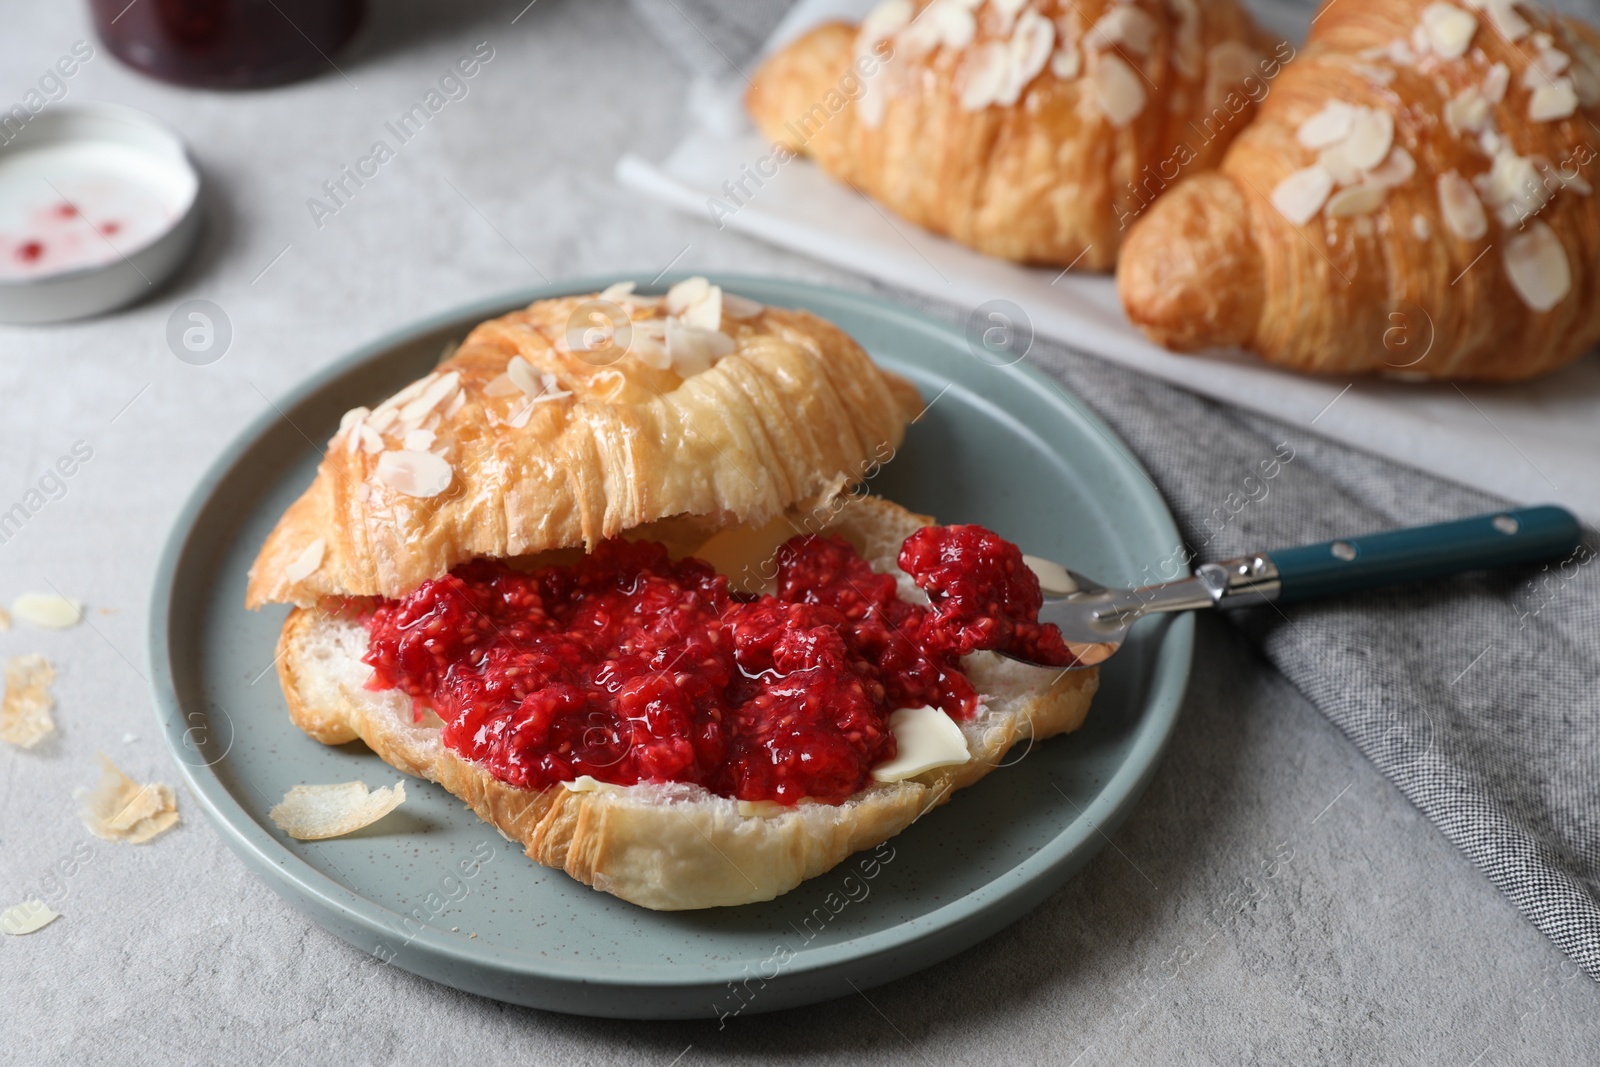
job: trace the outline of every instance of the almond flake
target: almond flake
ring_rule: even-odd
[[[509,379],[524,395],[531,396],[539,394],[542,390],[537,371],[524,357],[519,355],[511,357],[505,372]]]
[[[324,538],[317,538],[311,542],[299,556],[285,567],[284,574],[289,581],[297,583],[303,580],[319,569],[323,561],[326,546]]]
[[[678,317],[688,325],[707,330],[720,330],[722,315],[722,291],[719,286],[708,286],[705,295],[685,309]]]
[[[1524,220],[1538,213],[1555,193],[1544,182],[1532,158],[1520,156],[1506,144],[1497,141],[1490,170],[1474,180],[1483,201],[1495,212],[1498,220],[1506,227],[1519,227]]]
[[[1449,3],[1436,2],[1428,5],[1421,13],[1421,23],[1433,52],[1444,59],[1455,59],[1464,55],[1477,29],[1477,20],[1473,15]]]
[[[136,784],[101,753],[98,757],[101,767],[101,777],[93,790],[79,789],[74,795],[81,801],[80,814],[88,830],[102,839],[142,845],[179,823],[175,794],[171,786],[163,783]]]
[[[935,28],[940,44],[950,49],[961,49],[970,44],[976,34],[976,19],[973,13],[960,3],[943,2],[936,0],[927,9],[926,14]]]
[[[1114,128],[1124,128],[1144,110],[1147,98],[1143,83],[1132,67],[1118,56],[1110,54],[1101,54],[1092,71],[1099,107]]]
[[[370,454],[382,452],[385,447],[385,443],[381,435],[369,426],[364,424],[358,427],[361,444],[364,451]]]
[[[1454,170],[1439,175],[1436,184],[1442,217],[1447,229],[1457,237],[1466,240],[1477,240],[1487,233],[1487,220],[1484,208],[1470,183]]]
[[[4,673],[4,694],[0,704],[0,739],[23,748],[32,748],[55,730],[52,714],[54,702],[48,689],[54,680],[54,670],[44,657],[34,654],[11,657],[6,661]]]
[[[762,313],[765,309],[763,305],[753,300],[727,291],[722,291],[722,311],[728,316],[737,320],[748,320],[756,317]]]
[[[632,281],[621,281],[608,286],[597,295],[600,300],[613,303],[623,301],[631,297],[636,287],[636,283]]]
[[[522,391],[507,373],[502,373],[490,381],[484,388],[484,395],[491,398],[497,398],[514,395]]]
[[[378,433],[384,433],[396,420],[399,412],[394,407],[383,411],[375,413],[365,420],[365,424]]]
[[[371,413],[367,407],[356,407],[344,413],[340,420],[339,431],[346,431],[367,417]]]
[[[665,345],[667,324],[665,320],[646,320],[634,324],[629,348],[629,352],[637,357],[644,364],[655,369],[666,370],[671,368],[672,362]]]
[[[1526,305],[1536,311],[1545,312],[1557,305],[1571,290],[1571,273],[1567,255],[1558,237],[1545,223],[1536,221],[1523,233],[1517,235],[1507,242],[1504,253],[1505,266],[1511,285]]]
[[[451,484],[453,472],[449,463],[439,457],[427,452],[400,450],[383,452],[378,459],[376,474],[379,481],[406,495],[419,498],[429,498],[444,492]]]
[[[975,111],[984,109],[996,100],[1005,82],[1009,60],[1009,49],[999,41],[989,41],[968,52],[961,68],[959,103],[964,110]]]
[[[914,7],[910,0],[886,0],[870,12],[862,22],[858,34],[858,51],[869,51],[879,42],[889,38],[909,24],[914,16]]]
[[[437,435],[431,429],[417,429],[407,433],[403,440],[403,449],[415,451],[428,451],[432,449]]]
[[[446,419],[454,418],[464,405],[466,401],[466,395],[464,391],[458,390],[454,397],[446,408],[443,414]]]
[[[421,395],[438,377],[437,371],[430,374],[410,384],[379,405],[378,412],[396,410]]]
[[[397,808],[406,800],[404,782],[370,791],[363,782],[323,785],[296,785],[288,791],[281,802],[270,810],[268,815],[276,825],[291,837],[298,840],[321,840],[341,836],[371,825]]]
[[[1486,128],[1490,119],[1490,103],[1478,88],[1468,87],[1449,100],[1444,109],[1445,122],[1454,133],[1480,133]]]
[[[1364,215],[1371,213],[1383,204],[1388,191],[1383,186],[1363,184],[1347,187],[1333,194],[1327,201],[1325,210],[1328,217],[1342,217]]]
[[[1559,78],[1550,83],[1541,85],[1533,91],[1530,99],[1528,116],[1531,121],[1542,122],[1566,118],[1574,113],[1578,104],[1578,97],[1569,78]]]
[[[1304,225],[1317,215],[1333,190],[1334,182],[1333,174],[1320,165],[1315,164],[1297,171],[1284,178],[1274,189],[1270,199],[1274,207],[1295,225]]]
[[[77,625],[82,619],[83,615],[81,602],[53,593],[23,593],[14,600],[11,611],[15,618],[41,628],[54,629],[65,629]]]
[[[1551,48],[1546,48],[1535,55],[1529,65],[1524,71],[1521,79],[1525,88],[1533,89],[1539,84],[1553,79],[1567,70],[1572,59],[1567,53]]]
[[[459,388],[459,374],[454,370],[442,375],[432,383],[415,399],[405,404],[399,411],[399,417],[403,420],[410,421],[422,419],[442,402],[453,394]]]
[[[691,325],[676,318],[668,319],[666,330],[666,349],[673,368],[681,377],[688,378],[710,368],[719,359],[731,353],[735,347],[733,339],[718,330],[709,330]]]
[[[1467,6],[1484,11],[1496,31],[1508,41],[1514,42],[1527,35],[1531,27],[1528,22],[1514,10],[1514,0],[1466,0]]]
[[[1510,74],[1508,66],[1503,62],[1495,62],[1485,75],[1482,85],[1482,96],[1491,103],[1499,103],[1503,100],[1510,81]]]
[[[1157,25],[1143,10],[1130,5],[1113,6],[1093,24],[1084,39],[1084,44],[1088,47],[1104,50],[1113,50],[1119,45],[1125,46],[1128,50],[1142,56],[1150,54],[1157,34]]]
[[[1346,103],[1334,100],[1326,103],[1323,108],[1303,121],[1298,128],[1296,136],[1299,143],[1306,148],[1315,150],[1329,147],[1340,142],[1351,133],[1357,109]]]
[[[1419,240],[1426,240],[1431,236],[1432,228],[1427,217],[1419,213],[1412,216],[1411,227],[1414,237]]]
[[[1051,57],[1050,67],[1052,74],[1059,79],[1067,81],[1074,80],[1080,76],[1082,65],[1081,56],[1077,47],[1073,45],[1060,45]]]
[[[677,283],[670,287],[666,295],[667,310],[671,315],[680,316],[686,312],[688,308],[706,297],[711,287],[708,279],[702,276],[694,276]]]
[[[1343,161],[1358,171],[1364,171],[1375,166],[1387,157],[1393,144],[1394,130],[1393,116],[1387,110],[1363,107],[1357,109],[1349,136],[1332,150],[1340,154]]]
[[[0,912],[0,929],[9,935],[20,936],[33,933],[43,928],[61,916],[38,899],[31,899]]]
[[[995,101],[1003,106],[1010,106],[1018,101],[1026,88],[1043,70],[1050,59],[1054,47],[1055,33],[1054,24],[1036,11],[1029,9],[1021,14],[1009,43],[1006,76]]]
[[[1396,145],[1381,165],[1368,171],[1364,179],[1364,184],[1387,189],[1399,186],[1409,181],[1417,171],[1414,158],[1404,146]]]

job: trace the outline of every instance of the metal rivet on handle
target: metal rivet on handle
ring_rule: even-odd
[[[1334,557],[1342,561],[1350,561],[1355,559],[1357,555],[1357,549],[1348,542],[1336,541],[1331,544],[1330,551]]]
[[[1503,534],[1510,535],[1516,534],[1520,530],[1520,525],[1517,519],[1509,515],[1496,515],[1492,520],[1492,524],[1495,529]]]

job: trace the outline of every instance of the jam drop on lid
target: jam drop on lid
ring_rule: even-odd
[[[15,253],[17,260],[25,264],[32,264],[39,261],[45,250],[42,242],[35,240],[31,240],[22,243],[17,246]]]
[[[730,592],[727,579],[698,559],[673,560],[654,542],[606,541],[575,564],[525,572],[482,559],[425,584],[399,601],[382,601],[367,618],[372,689],[398,689],[441,717],[443,744],[509,785],[537,790],[586,775],[607,783],[690,782],[726,797],[793,804],[804,798],[838,803],[871,783],[871,769],[897,755],[888,717],[898,708],[932,705],[958,720],[974,714],[979,698],[960,668],[959,656],[997,633],[1048,653],[1052,646],[1036,621],[1038,586],[1033,582],[1033,616],[1028,618],[1026,582],[968,549],[938,572],[940,594],[933,609],[900,600],[893,576],[876,573],[846,541],[828,536],[801,536],[777,550],[777,595],[755,597]],[[972,588],[956,572],[973,567],[980,585],[1002,574],[1009,583],[998,600],[986,594],[976,609],[952,608]],[[983,530],[982,550],[1021,557],[1016,548]]]

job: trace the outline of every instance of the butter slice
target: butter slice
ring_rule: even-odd
[[[932,707],[896,709],[890,716],[890,727],[897,740],[898,753],[895,758],[873,768],[872,777],[879,782],[895,782],[914,777],[934,768],[963,764],[971,759],[963,732],[942,710]]]
[[[776,574],[775,558],[779,547],[800,532],[787,517],[780,515],[759,528],[743,524],[728,527],[715,534],[697,548],[691,555],[710,564],[716,572],[727,577],[733,589],[749,593],[769,592]]]
[[[602,782],[589,775],[582,775],[570,781],[565,781],[561,783],[564,788],[573,792],[603,792],[616,789],[617,787],[609,783]]]

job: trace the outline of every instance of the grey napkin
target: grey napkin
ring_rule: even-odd
[[[1600,541],[1592,531],[1576,555],[1565,562],[1350,596],[1328,603],[1251,610],[1229,616],[1261,652],[1454,842],[1532,922],[1596,980],[1600,980],[1600,565],[1594,563]],[[1091,406],[1122,436],[1169,503],[1184,538],[1185,557],[1201,561],[1481,513],[1510,506],[1508,502],[1406,467],[1402,457],[1378,457],[1321,439],[1310,426],[1286,424],[1211,401],[1040,339],[1026,357]],[[694,71],[724,77],[745,67],[790,0],[754,0],[724,5],[708,0],[631,0],[640,14]],[[895,298],[959,326],[968,311],[896,292]],[[1193,684],[1219,683],[1201,664]],[[1263,479],[1261,463],[1275,461],[1275,477]]]

